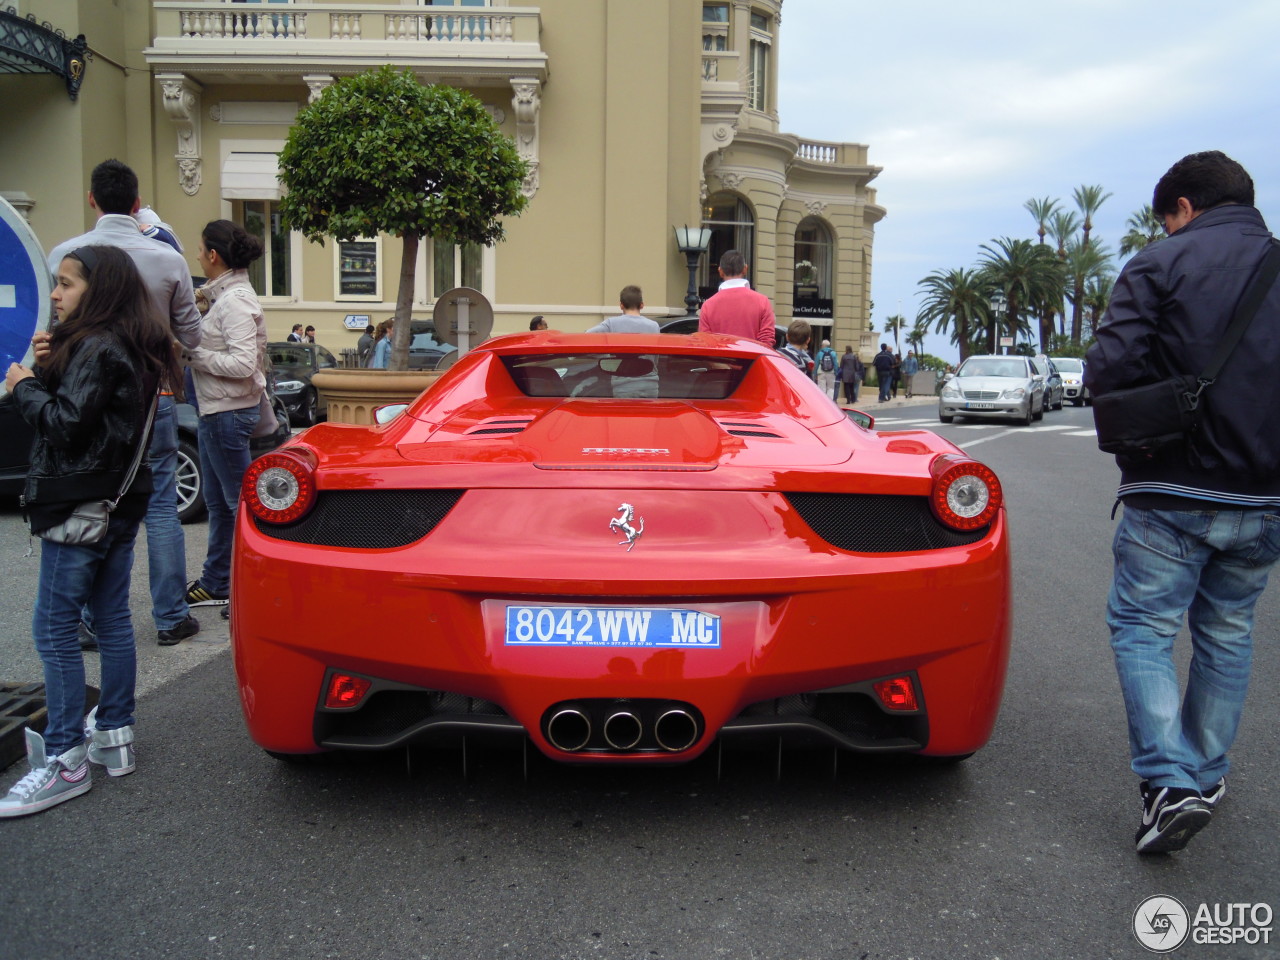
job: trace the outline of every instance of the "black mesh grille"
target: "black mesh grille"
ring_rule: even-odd
[[[495,427],[485,428],[469,431],[467,435],[505,435],[518,433],[523,431],[525,427],[521,426],[519,427]]]
[[[463,490],[412,490],[321,491],[317,495],[317,504],[307,516],[294,524],[271,524],[254,517],[256,528],[265,535],[290,542],[342,547],[371,549],[401,547],[420,539],[430,533],[462,496]]]
[[[837,548],[854,552],[877,553],[927,550],[965,545],[976,542],[986,536],[989,526],[972,531],[955,531],[941,524],[933,514],[925,497],[896,495],[804,493],[786,493],[787,500],[819,537]]]
[[[774,433],[765,431],[741,429],[732,429],[728,430],[729,435],[744,437],[781,438],[781,435]]]

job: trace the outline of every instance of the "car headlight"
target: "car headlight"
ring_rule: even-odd
[[[301,380],[286,380],[276,383],[275,390],[276,393],[297,393],[304,389],[305,385]]]
[[[942,388],[941,396],[950,399],[958,399],[962,397],[962,392],[959,386],[954,381],[950,381]]]
[[[1005,390],[1002,395],[1002,399],[1009,400],[1022,400],[1026,395],[1026,388],[1022,387],[1018,387]]]

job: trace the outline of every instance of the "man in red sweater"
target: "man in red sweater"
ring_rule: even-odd
[[[736,250],[729,250],[721,257],[718,269],[722,282],[717,293],[712,296],[701,306],[698,332],[720,333],[755,339],[766,346],[772,347],[775,343],[775,317],[769,299],[759,292],[752,290],[746,277],[748,267],[742,254]]]

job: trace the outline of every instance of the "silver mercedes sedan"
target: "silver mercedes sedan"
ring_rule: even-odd
[[[1012,418],[1021,423],[1028,424],[1043,417],[1045,408],[1045,371],[1038,368],[1034,359],[1023,356],[972,356],[966,359],[943,388],[939,400],[939,418],[942,423],[951,423],[956,416],[980,418]]]

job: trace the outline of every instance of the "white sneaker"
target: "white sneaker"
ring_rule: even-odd
[[[87,754],[89,748],[83,742],[51,760],[46,757],[44,741],[40,734],[28,729],[25,733],[30,772],[13,786],[6,797],[0,799],[0,819],[37,813],[87,792],[92,786]]]

